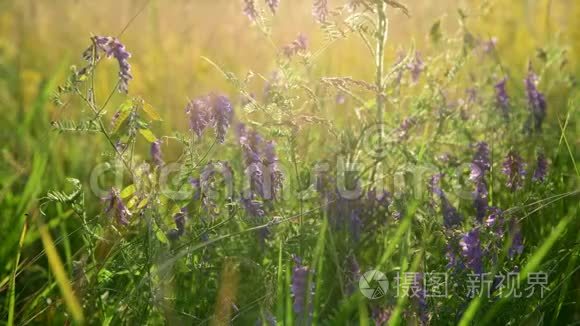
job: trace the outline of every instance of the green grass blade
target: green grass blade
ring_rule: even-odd
[[[28,226],[26,220],[23,226],[19,241],[17,253],[10,281],[9,302],[8,320],[7,325],[10,326],[14,325],[14,317],[16,286],[16,277],[22,249]]]
[[[77,299],[71,286],[63,265],[47,227],[44,225],[40,225],[39,228],[41,240],[42,240],[49,265],[54,275],[63,296],[64,301],[75,322],[82,325],[84,322],[84,317],[82,309]]]

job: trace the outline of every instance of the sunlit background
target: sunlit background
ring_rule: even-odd
[[[133,56],[131,60],[134,80],[131,84],[131,94],[147,95],[147,99],[163,111],[165,117],[179,117],[188,98],[209,90],[229,88],[222,76],[200,58],[205,56],[234,72],[243,75],[249,70],[268,75],[275,66],[273,59],[282,46],[290,42],[301,32],[310,39],[310,49],[315,51],[324,45],[323,34],[311,15],[311,1],[305,0],[281,1],[281,7],[276,17],[267,16],[271,21],[274,44],[267,41],[242,13],[242,1],[232,0],[201,1],[187,0],[164,1],[160,0],[91,1],[79,0],[65,0],[49,1],[28,0],[4,1],[0,4],[0,44],[3,60],[16,60],[18,77],[10,88],[18,87],[23,96],[22,108],[26,111],[41,81],[56,74],[64,78],[69,65],[80,62],[80,50],[87,46],[91,35],[119,35]],[[442,1],[407,1],[412,16],[408,18],[394,10],[390,18],[388,49],[391,62],[397,49],[407,49],[414,42],[419,50],[425,47],[430,27],[439,18],[446,30],[453,31],[457,28],[458,7],[473,16],[472,28],[482,30],[491,37],[498,37],[498,48],[509,65],[521,70],[526,66],[523,58],[534,53],[535,48],[556,38],[573,41],[570,58],[578,58],[580,54],[580,23],[577,18],[580,14],[580,2],[571,0],[463,1],[446,0]],[[316,62],[320,75],[343,75],[371,79],[371,65],[361,64],[370,59],[359,39],[351,38],[333,43]],[[104,94],[114,86],[115,79],[102,78],[98,88]],[[339,6],[343,1],[330,1],[330,5]]]

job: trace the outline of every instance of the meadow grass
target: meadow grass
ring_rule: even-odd
[[[578,146],[580,27],[576,18],[580,5],[572,1],[406,3],[410,18],[399,2],[366,0],[352,13],[332,2],[325,16],[324,1],[282,1],[274,15],[264,1],[255,1],[261,10],[253,21],[243,13],[244,2],[137,1],[63,2],[11,1],[0,3],[0,98],[3,102],[0,207],[0,317],[8,324],[259,324],[263,325],[480,324],[574,324],[579,322]],[[537,271],[548,275],[543,295],[504,296],[495,282],[509,272],[522,288]],[[391,284],[381,298],[367,299],[359,289],[359,279],[370,270],[384,271]],[[434,272],[447,273],[449,289],[443,297],[426,296],[426,283],[416,283]],[[129,94],[117,92],[119,63],[125,50],[131,52]],[[471,278],[484,272],[492,281],[481,288],[488,296],[466,297]],[[506,77],[507,115],[497,85]],[[541,154],[547,159],[547,172],[537,179]],[[95,36],[111,35],[101,45]],[[80,58],[89,45],[88,60]],[[308,36],[304,44],[297,34]]]

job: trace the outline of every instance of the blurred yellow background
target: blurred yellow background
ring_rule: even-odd
[[[11,0],[0,4],[0,48],[9,57],[16,58],[24,106],[35,97],[39,81],[55,73],[61,74],[63,82],[69,65],[79,63],[82,51],[89,43],[90,35],[118,35],[129,21],[139,13],[120,38],[133,55],[131,61],[134,78],[130,85],[130,94],[143,96],[160,110],[165,118],[182,124],[183,108],[187,99],[213,89],[232,90],[224,78],[200,57],[206,56],[242,77],[250,70],[267,75],[274,69],[276,51],[242,13],[242,0],[122,0],[102,0],[98,1],[78,0]],[[391,14],[388,46],[389,60],[393,60],[397,49],[409,47],[414,41],[420,51],[428,38],[429,30],[434,21],[441,18],[445,29],[453,31],[457,25],[457,9],[462,8],[473,17],[470,28],[499,39],[498,48],[505,63],[524,70],[526,58],[534,54],[534,49],[556,38],[572,45],[570,58],[578,58],[580,54],[580,0],[459,1],[455,0],[433,1],[405,1],[413,15],[410,19],[395,11]],[[309,37],[311,50],[319,49],[323,43],[323,34],[311,17],[311,0],[282,0],[278,14],[272,21],[273,40],[278,48],[290,42],[302,31]],[[372,65],[363,63],[369,59],[361,41],[355,37],[334,43],[317,62],[317,74],[337,76],[344,75],[372,80]],[[116,78],[99,78],[97,96],[105,96],[114,85]],[[331,6],[342,5],[342,1],[329,1]]]

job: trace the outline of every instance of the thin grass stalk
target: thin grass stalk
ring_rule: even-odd
[[[383,81],[384,69],[384,54],[388,31],[388,21],[386,15],[386,3],[382,0],[376,0],[378,20],[376,40],[375,63],[376,67],[375,76],[375,83],[377,94],[376,93],[377,115],[377,123],[380,129],[379,136],[379,148],[383,148],[382,147],[384,104],[384,99],[383,95],[384,85]]]

